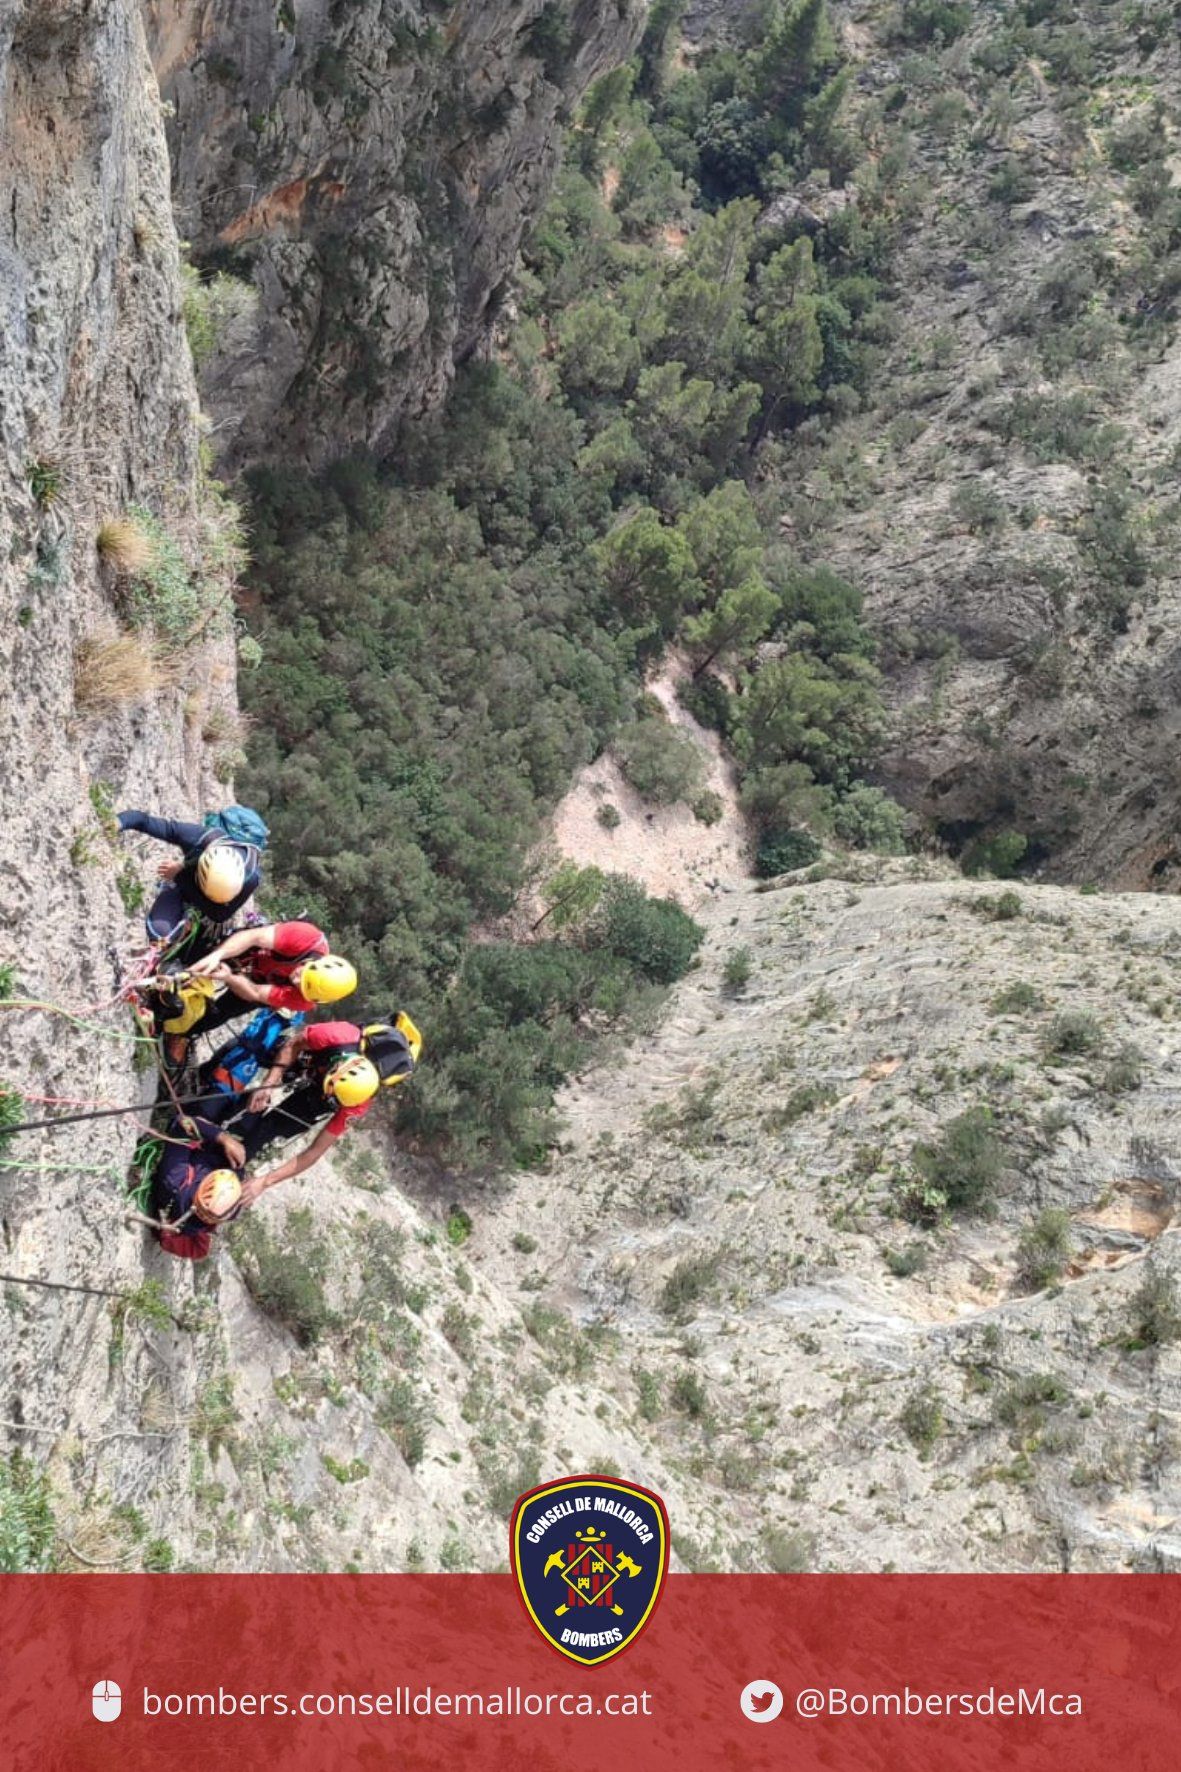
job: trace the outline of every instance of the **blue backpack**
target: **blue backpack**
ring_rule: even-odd
[[[288,1035],[305,1025],[307,1014],[261,1007],[252,1017],[240,1033],[211,1057],[202,1069],[202,1085],[229,1094],[240,1094],[249,1087],[259,1070],[268,1065]]]
[[[205,813],[202,822],[206,829],[215,829],[237,842],[264,850],[269,840],[269,829],[259,814],[251,808],[234,804],[217,812]]]

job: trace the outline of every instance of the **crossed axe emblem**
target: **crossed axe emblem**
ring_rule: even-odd
[[[564,1563],[562,1553],[556,1551],[548,1558],[543,1571],[543,1578],[556,1568],[574,1599],[586,1601],[599,1599],[605,1594],[609,1594],[615,1583],[626,1573],[631,1579],[641,1574],[641,1566],[625,1553],[617,1555],[615,1563],[610,1563],[597,1547],[606,1537],[606,1532],[590,1527],[583,1531],[577,1531],[574,1536],[586,1547],[568,1563]],[[610,1573],[610,1579],[599,1589],[598,1594],[591,1596],[578,1586],[570,1573],[584,1567],[587,1573]],[[571,1608],[568,1600],[556,1608],[555,1617],[561,1617]],[[611,1597],[611,1609],[616,1616],[623,1616],[623,1608]]]

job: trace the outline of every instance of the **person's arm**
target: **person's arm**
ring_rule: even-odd
[[[248,1108],[252,1112],[263,1112],[270,1106],[272,1091],[283,1079],[286,1072],[306,1047],[306,1031],[297,1029],[286,1038],[276,1052],[272,1064],[251,1094]]]
[[[247,927],[229,936],[209,953],[195,962],[189,970],[196,976],[213,976],[221,966],[254,948],[274,950],[276,925],[266,925],[261,927]],[[267,998],[247,998],[251,1000],[263,1002]],[[246,995],[239,990],[238,995]]]
[[[320,1131],[310,1146],[298,1156],[287,1161],[266,1175],[251,1178],[242,1186],[242,1206],[252,1205],[263,1192],[308,1170],[325,1155],[341,1134],[332,1130],[330,1123]]]
[[[121,831],[135,831],[186,850],[198,843],[204,834],[204,827],[199,824],[157,817],[141,810],[130,809],[117,814],[117,822]]]
[[[246,1159],[245,1147],[240,1139],[226,1128],[218,1132],[216,1140],[231,1167],[238,1171],[242,1168]]]
[[[213,975],[217,980],[225,985],[229,992],[247,1003],[258,1005],[267,1005],[272,1003],[274,995],[274,986],[256,982],[223,966],[219,967]],[[192,970],[195,974],[198,969],[195,965]]]

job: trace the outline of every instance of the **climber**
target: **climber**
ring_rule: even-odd
[[[357,975],[350,962],[329,952],[327,939],[317,926],[307,921],[290,921],[246,928],[229,936],[191,966],[177,989],[180,1012],[164,1022],[167,1062],[175,1069],[183,1066],[192,1032],[208,1033],[246,1013],[247,1006],[260,1005],[306,1014],[316,1006],[340,1000],[356,989]],[[218,985],[226,987],[215,1001],[211,994]],[[241,970],[231,965],[232,961],[241,961]]]
[[[155,1233],[163,1251],[181,1259],[202,1260],[209,1254],[214,1230],[237,1215],[243,1205],[240,1173],[246,1156],[240,1139],[203,1117],[177,1117],[170,1123],[152,1184],[151,1207],[159,1222]]]
[[[310,1169],[345,1132],[350,1123],[365,1116],[381,1088],[395,1086],[412,1075],[422,1048],[421,1036],[406,1014],[398,1014],[391,1024],[373,1024],[363,1029],[346,1022],[313,1024],[291,1034],[277,1053],[274,1063],[249,1101],[250,1112],[237,1123],[248,1161],[275,1142],[293,1137],[326,1122],[306,1149],[265,1176],[251,1177],[243,1187],[243,1204],[252,1204],[263,1191]],[[290,1072],[296,1073],[296,1086],[277,1107],[271,1105],[272,1090]]]
[[[268,839],[267,827],[252,809],[234,806],[206,816],[202,824],[156,817],[138,809],[118,813],[119,830],[139,832],[183,850],[181,860],[161,862],[157,872],[163,884],[146,916],[148,938],[159,942],[177,934],[189,910],[197,911],[207,927],[200,931],[197,944],[187,943],[186,957],[193,958],[213,944],[220,929],[231,922],[260,884],[260,853]]]

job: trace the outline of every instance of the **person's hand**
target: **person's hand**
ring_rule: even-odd
[[[245,1161],[245,1148],[241,1140],[229,1132],[221,1134],[220,1140],[221,1146],[231,1166],[237,1169],[242,1167]]]
[[[252,1206],[264,1191],[260,1177],[253,1177],[246,1180],[242,1186],[239,1202],[240,1209],[245,1210]]]
[[[215,951],[193,962],[189,970],[192,975],[196,976],[215,977],[219,976],[219,969],[223,967],[223,962],[215,949]]]
[[[251,1113],[264,1113],[270,1106],[273,1099],[273,1090],[267,1086],[253,1092],[250,1098],[248,1106]]]
[[[166,861],[160,863],[157,870],[158,878],[164,881],[174,880],[179,874],[182,865],[180,861]]]

